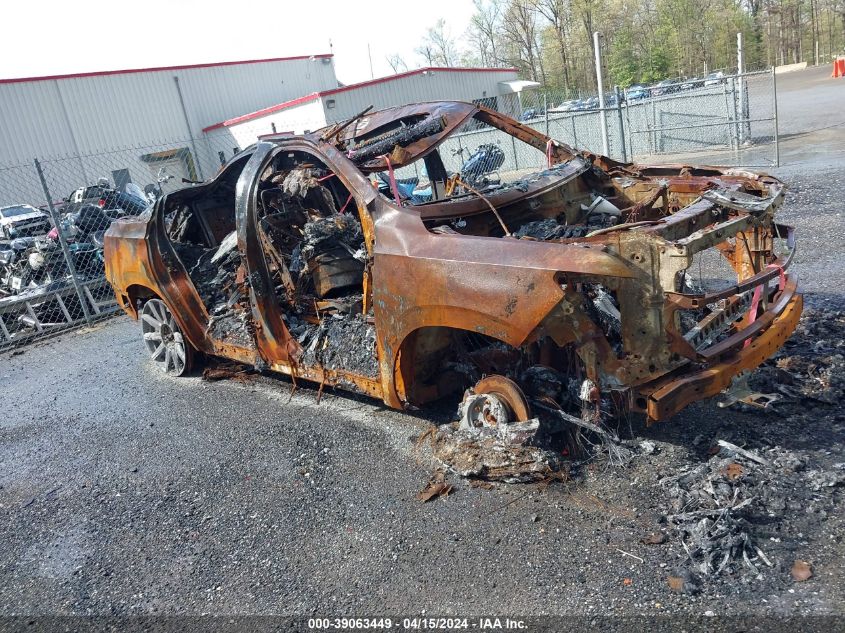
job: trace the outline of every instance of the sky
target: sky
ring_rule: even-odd
[[[463,36],[474,10],[472,0],[426,0],[424,4],[402,0],[385,1],[335,0],[294,1],[238,0],[144,0],[132,3],[101,0],[31,0],[4,5],[4,32],[0,42],[0,78],[23,77],[316,54],[334,52],[337,78],[347,84],[393,73],[385,57],[398,52],[410,69],[426,65],[414,52],[430,26],[442,16],[453,36]],[[368,43],[371,51],[372,75],[368,53]]]

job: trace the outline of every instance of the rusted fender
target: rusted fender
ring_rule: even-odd
[[[376,199],[375,245],[373,272],[373,291],[374,313],[384,353],[381,357],[386,402],[400,407],[394,384],[394,371],[401,346],[406,337],[421,327],[443,326],[481,333],[514,346],[521,345],[564,295],[558,280],[558,273],[603,277],[632,278],[637,273],[621,259],[606,252],[602,245],[582,246],[488,237],[436,235],[429,232],[415,212],[396,208]]]
[[[139,318],[133,303],[122,300],[131,286],[136,285],[151,289],[156,288],[155,283],[150,274],[148,246],[145,239],[147,226],[145,221],[127,221],[113,222],[105,234],[104,245],[105,276],[113,288],[119,305],[134,319]]]

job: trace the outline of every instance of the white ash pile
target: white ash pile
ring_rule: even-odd
[[[465,478],[518,483],[533,482],[560,477],[561,463],[557,453],[546,448],[546,438],[538,418],[515,420],[510,407],[497,395],[486,393],[477,393],[468,389],[458,411],[459,421],[431,430],[431,444],[434,457],[448,469]]]
[[[463,426],[458,422],[442,426],[434,431],[431,438],[433,456],[447,468],[462,477],[510,483],[527,483],[545,480],[559,475],[561,464],[556,453],[531,444],[539,427],[538,421],[534,419],[501,426],[497,429],[489,427],[472,428]]]
[[[774,548],[776,543],[765,538],[776,524],[786,539],[792,531],[791,524],[797,513],[813,514],[823,521],[833,506],[832,488],[845,482],[845,471],[838,464],[833,472],[808,469],[808,457],[775,446],[760,454],[721,440],[717,444],[718,451],[706,462],[684,472],[661,479],[660,484],[668,491],[671,509],[665,519],[684,549],[686,571],[690,578],[749,574],[760,580],[765,572],[781,573],[786,560],[780,560]]]

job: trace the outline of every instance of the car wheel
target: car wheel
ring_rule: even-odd
[[[152,360],[168,374],[176,376],[183,376],[189,373],[192,367],[194,358],[194,349],[185,338],[181,330],[164,302],[159,299],[151,299],[144,304],[140,316],[144,342]]]
[[[529,420],[532,416],[529,404],[521,388],[513,381],[503,376],[497,375],[492,375],[484,378],[475,385],[472,390],[465,393],[463,401],[460,406],[461,416],[461,427],[466,428],[497,427],[515,422],[523,422]]]

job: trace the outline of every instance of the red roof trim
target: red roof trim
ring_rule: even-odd
[[[316,92],[304,96],[250,113],[229,119],[225,121],[203,128],[202,132],[208,132],[213,130],[238,124],[255,118],[259,118],[278,111],[297,105],[318,99],[324,93]]]
[[[374,79],[362,82],[320,92],[319,96],[326,96],[373,85],[392,81],[427,72],[517,72],[517,68],[464,68],[442,67],[426,67],[389,76]]]
[[[362,88],[429,72],[518,72],[518,68],[465,68],[443,67],[426,67],[388,76],[374,79],[314,93],[243,115],[203,128],[203,132],[207,132],[224,127],[228,127],[270,114],[319,98]]]
[[[185,65],[104,71],[57,75],[20,78],[0,79],[0,84],[15,83],[89,77],[150,72],[192,69],[241,65],[261,63],[315,59],[323,59],[332,58],[334,54],[318,54],[310,55],[260,59],[196,64],[190,65]]]

